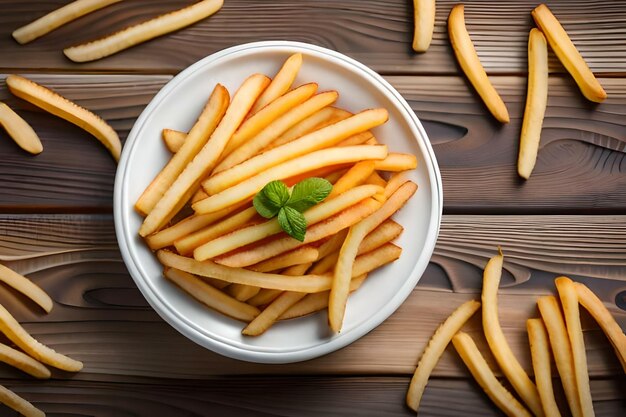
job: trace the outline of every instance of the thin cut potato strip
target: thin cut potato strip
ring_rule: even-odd
[[[227,287],[227,292],[231,295],[236,299],[242,302],[244,302],[258,294],[262,288],[247,285],[234,283]]]
[[[184,198],[191,198],[200,182],[214,167],[227,142],[243,120],[256,98],[266,87],[270,80],[265,75],[255,74],[246,79],[235,94],[231,103],[221,121],[207,142],[180,174],[171,186],[164,194],[153,209],[145,219],[139,231],[140,235],[144,237],[156,232],[166,224],[186,202]],[[207,199],[195,204],[199,204]]]
[[[34,339],[15,319],[1,304],[0,306],[0,329],[8,338],[25,352],[35,359],[39,361],[62,370],[70,372],[79,372],[83,367],[82,362],[70,358],[57,352]]]
[[[591,395],[585,346],[580,318],[578,297],[576,289],[572,280],[566,277],[559,277],[555,279],[555,283],[562,306],[568,335],[572,350],[573,362],[576,384],[579,396],[583,417],[592,417],[595,415]]]
[[[482,308],[482,317],[484,333],[489,346],[500,368],[515,390],[530,409],[537,416],[543,416],[543,410],[537,389],[513,353],[500,325],[497,301],[497,293],[501,278],[504,258],[501,252],[489,260],[484,270],[482,296],[481,294]]]
[[[535,22],[546,37],[548,42],[558,58],[577,83],[584,96],[589,100],[595,102],[601,102],[606,99],[607,94],[586,63],[560,23],[545,4],[541,4],[532,11],[532,16]]]
[[[28,123],[4,103],[0,102],[0,126],[4,128],[4,129],[20,148],[32,154],[40,154],[43,150],[43,146],[37,134]]]
[[[351,136],[343,140],[334,146],[351,146],[363,144],[373,144],[370,142],[373,137],[372,133],[370,131],[366,131]]]
[[[258,294],[246,301],[251,305],[259,307],[258,306],[266,305],[270,303],[284,291],[272,289],[261,289]],[[305,274],[312,264],[311,262],[297,265],[287,268],[281,272],[282,275],[289,276],[296,276]]]
[[[439,326],[429,341],[423,352],[411,381],[406,397],[406,404],[417,413],[422,396],[431,373],[439,360],[445,349],[451,341],[455,334],[459,332],[463,326],[474,314],[481,306],[480,302],[470,299],[455,309],[449,317]]]
[[[27,417],[45,417],[45,413],[34,406],[29,402],[5,387],[0,384],[0,403],[1,403],[21,414],[22,416]]]
[[[162,129],[162,137],[165,144],[167,148],[170,152],[175,153],[181,148],[187,136],[186,132],[170,129]]]
[[[414,10],[414,34],[412,46],[413,50],[417,52],[426,52],[430,45],[432,40],[435,22],[435,8],[436,10],[435,0],[413,0]]]
[[[48,313],[52,310],[53,306],[52,300],[47,293],[29,279],[21,275],[9,268],[1,264],[0,265],[0,280],[32,300]]]
[[[535,374],[535,379],[545,416],[556,417],[560,417],[560,412],[555,399],[552,383],[550,351],[547,331],[541,319],[527,319],[527,328],[530,346],[533,369]]]
[[[3,362],[20,370],[38,379],[49,379],[52,373],[42,364],[38,361],[27,355],[4,344],[0,343],[0,362]]]
[[[314,246],[304,246],[289,252],[283,253],[267,260],[250,266],[247,268],[254,271],[263,272],[268,272],[301,264],[312,262],[318,259],[319,252]]]
[[[366,181],[367,184],[371,184],[380,186],[384,188],[386,187],[387,183],[387,181],[381,177],[379,173],[376,171],[370,175]]]
[[[36,83],[26,78],[16,75],[9,75],[5,81],[11,93],[33,104],[54,115],[64,119],[72,123],[91,134],[103,144],[110,152],[116,161],[119,161],[121,150],[121,142],[116,132],[101,118],[85,108],[81,107],[51,90]]]
[[[508,111],[505,104],[491,83],[480,61],[465,25],[464,8],[464,4],[456,4],[451,11],[448,20],[448,31],[450,40],[456,57],[463,71],[489,110],[496,119],[502,123],[509,123],[510,119]]]
[[[452,339],[452,343],[463,361],[468,368],[475,379],[496,406],[502,410],[508,417],[530,417],[532,416],[502,384],[497,379],[478,349],[475,343],[469,335],[463,332],[458,332]]]
[[[199,188],[193,195],[190,201],[191,203],[192,204],[198,201],[200,201],[206,198],[208,198],[208,194],[201,188]]]
[[[368,233],[359,246],[357,253],[359,255],[369,252],[398,237],[404,230],[402,226],[396,222],[390,219],[388,219],[369,233]]]
[[[253,320],[260,312],[257,308],[236,300],[198,278],[186,272],[172,268],[165,269],[164,275],[170,280],[194,298],[207,306],[228,316],[242,321],[249,322]]]
[[[323,258],[332,253],[338,252],[342,245],[344,240],[347,235],[348,231],[347,229],[343,229],[343,230],[337,233],[326,240],[318,247],[318,260]]]
[[[287,92],[293,83],[297,75],[302,64],[302,53],[297,53],[290,56],[284,63],[268,87],[254,104],[250,112],[253,115]]]
[[[366,179],[374,172],[375,166],[375,161],[361,161],[363,162],[358,162],[354,165],[340,178],[337,181],[334,185],[331,192],[327,198],[331,198],[365,182]]]
[[[375,162],[374,168],[378,171],[395,171],[393,172],[411,170],[417,168],[417,161],[416,156],[411,154],[393,153],[389,153],[386,158]]]
[[[243,329],[242,334],[249,336],[257,336],[263,333],[288,309],[307,295],[306,293],[298,292],[290,292],[286,291],[281,294],[269,305],[251,322]]]
[[[87,62],[97,60],[114,54],[128,48],[152,39],[181,29],[206,18],[217,12],[223,6],[223,0],[203,0],[184,8],[179,9],[122,30],[97,40],[63,49],[64,54],[71,60],[75,62]]]

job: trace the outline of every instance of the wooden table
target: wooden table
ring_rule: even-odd
[[[0,98],[20,113],[41,136],[46,150],[36,158],[21,151],[2,130],[0,137],[0,261],[36,280],[56,301],[52,313],[46,316],[14,292],[0,285],[0,300],[37,339],[85,363],[85,370],[75,375],[55,371],[50,381],[36,381],[5,365],[0,366],[1,382],[52,415],[145,416],[283,416],[338,415],[383,416],[412,415],[404,404],[404,395],[417,360],[433,330],[458,304],[480,293],[482,267],[500,244],[506,252],[506,270],[500,295],[501,320],[507,337],[526,370],[530,370],[525,318],[537,315],[536,296],[554,292],[553,279],[563,273],[585,283],[598,293],[623,327],[626,321],[626,1],[561,0],[548,2],[609,94],[605,104],[587,103],[561,65],[551,56],[550,95],[537,166],[530,181],[519,181],[515,168],[526,83],[526,43],[535,1],[466,1],[467,25],[483,63],[511,112],[511,123],[504,127],[493,120],[456,65],[446,34],[446,17],[454,1],[439,0],[434,40],[427,54],[411,53],[412,8],[408,0],[279,1],[229,0],[217,15],[186,29],[103,60],[80,65],[69,62],[60,52],[63,47],[88,40],[191,2],[179,0],[128,0],[83,18],[23,47],[9,37],[14,29],[67,2],[63,0],[32,1],[2,0],[0,4],[0,73],[24,73],[103,116],[124,138],[146,104],[173,75],[202,57],[229,46],[252,41],[282,39],[309,42],[334,49],[360,60],[382,74],[404,95],[426,127],[443,173],[445,213],[435,254],[422,280],[402,307],[380,327],[346,349],[309,362],[281,366],[258,365],[227,359],[195,345],[162,321],[143,299],[121,260],[113,229],[112,203],[115,163],[105,150],[85,132],[10,95],[1,83]],[[448,348],[425,392],[420,415],[498,415],[453,351]],[[606,339],[586,313],[583,317],[593,398],[598,416],[626,415],[626,381]],[[466,326],[486,353],[478,320]],[[2,407],[0,415],[14,415]]]

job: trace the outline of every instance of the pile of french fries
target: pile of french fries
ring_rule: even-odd
[[[404,229],[390,218],[404,205],[418,188],[404,173],[418,166],[415,155],[389,152],[369,130],[386,122],[389,114],[382,108],[366,110],[356,114],[331,106],[340,95],[335,91],[317,92],[317,83],[310,83],[291,88],[302,64],[302,54],[294,54],[288,58],[272,80],[259,73],[247,78],[231,98],[226,88],[218,83],[189,133],[163,129],[166,147],[175,153],[135,203],[135,209],[145,217],[139,231],[164,267],[164,275],[200,302],[224,314],[247,323],[243,335],[259,336],[278,320],[303,316],[327,308],[331,329],[340,332],[349,294],[360,286],[370,272],[397,259],[402,250],[392,242]],[[277,218],[266,219],[259,216],[252,204],[253,197],[269,182],[279,180],[290,186],[311,177],[322,177],[332,184],[332,191],[325,200],[303,212],[308,228],[302,242],[282,232]],[[184,218],[186,207],[194,212]]]
[[[497,294],[503,267],[504,257],[501,253],[490,259],[485,268],[481,301],[470,300],[458,307],[439,327],[427,345],[418,364],[405,400],[410,408],[417,411],[430,374],[450,341],[478,383],[493,402],[508,416],[540,416],[557,417],[562,414],[555,400],[552,382],[551,363],[553,357],[564,391],[571,414],[576,417],[594,415],[588,375],[585,348],[578,306],[583,306],[597,322],[611,343],[626,374],[626,335],[599,298],[585,285],[565,277],[558,277],[555,281],[558,297],[550,295],[539,297],[537,303],[541,318],[531,318],[526,320],[535,382],[531,380],[514,355],[504,335],[499,320],[497,301]],[[471,337],[460,329],[482,307],[483,330],[491,352],[502,372],[516,393],[517,398],[503,386],[490,368]]]

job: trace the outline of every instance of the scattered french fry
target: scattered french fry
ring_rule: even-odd
[[[535,381],[543,409],[545,415],[551,417],[560,417],[560,412],[555,399],[552,383],[550,350],[547,331],[541,319],[527,319],[527,328],[530,346],[533,368],[535,375]]]
[[[24,399],[5,387],[0,384],[0,402],[10,408],[16,411],[25,417],[45,417],[45,413],[34,406],[29,402]]]
[[[348,229],[343,229],[343,230],[332,236],[323,242],[318,248],[318,260],[323,258],[332,253],[338,252],[342,245],[348,232]]]
[[[399,224],[392,220],[388,219],[365,236],[358,248],[357,254],[360,255],[369,252],[398,237],[403,231],[403,227]]]
[[[190,201],[191,203],[192,204],[193,204],[206,198],[208,198],[208,194],[201,188],[199,188],[193,195]]]
[[[318,259],[319,253],[315,247],[311,246],[303,246],[292,251],[281,254],[274,257],[248,267],[248,269],[259,272],[268,272],[290,267],[296,265],[310,263]]]
[[[208,17],[219,11],[223,4],[223,0],[203,0],[184,8],[179,9],[122,30],[97,40],[63,49],[64,54],[71,60],[75,62],[87,62],[97,60],[112,55],[128,48],[152,39],[184,28]]]
[[[354,165],[340,178],[336,181],[328,198],[331,198],[344,192],[358,185],[363,184],[368,177],[374,172],[375,166],[375,161],[361,161],[363,162],[358,162]]]
[[[187,133],[176,130],[170,129],[162,129],[162,137],[165,144],[167,148],[170,152],[175,153],[181,148],[187,136]]]
[[[275,100],[289,90],[295,79],[296,78],[302,64],[302,54],[297,53],[292,55],[287,59],[270,84],[267,88],[255,103],[250,112],[253,115]]]
[[[42,364],[38,361],[27,355],[4,344],[0,343],[0,362],[3,362],[20,370],[38,379],[49,379],[52,373]]]
[[[372,144],[379,144],[377,143],[371,143],[373,136],[370,131],[366,131],[351,136],[343,140],[334,146],[351,146],[365,144],[371,145]]]
[[[259,293],[247,301],[251,305],[256,306],[260,306],[269,304],[284,291],[272,289],[264,289],[259,290]],[[281,272],[282,275],[289,276],[296,276],[305,274],[312,264],[311,262],[297,265],[287,268]]]
[[[263,333],[288,309],[307,295],[306,293],[298,292],[287,292],[282,293],[251,322],[243,329],[242,334],[249,336],[257,336]]]
[[[392,171],[396,172],[410,170],[417,168],[417,160],[415,155],[409,154],[393,153],[389,153],[385,159],[381,160],[375,162],[375,169],[379,171]]]
[[[436,10],[435,0],[413,0],[414,10],[414,34],[412,46],[414,51],[419,52],[426,52],[430,45],[432,40],[435,22],[435,8]]]
[[[40,154],[43,150],[43,146],[37,134],[28,123],[9,107],[4,103],[0,102],[0,125],[16,143],[22,149],[32,154]]]
[[[29,279],[21,275],[4,265],[0,264],[0,280],[32,300],[48,313],[52,310],[53,306],[52,300],[47,293]]]
[[[386,187],[387,183],[387,181],[381,177],[379,173],[375,171],[372,174],[366,181],[367,184],[371,184],[380,186],[384,188]]]

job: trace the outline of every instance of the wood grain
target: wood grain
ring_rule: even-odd
[[[333,49],[353,57],[380,72],[415,74],[458,74],[458,68],[451,53],[446,28],[447,17],[456,0],[438,0],[434,36],[429,52],[419,55],[410,49],[413,33],[411,2],[403,0],[344,1],[320,0],[313,2],[301,0],[282,0],[267,2],[252,0],[231,0],[214,16],[190,27],[97,62],[85,64],[71,63],[61,52],[63,48],[94,39],[155,16],[189,4],[189,0],[167,0],[122,2],[82,18],[25,46],[20,46],[9,36],[13,30],[64,4],[65,0],[30,1],[2,0],[0,4],[0,68],[9,69],[95,71],[138,71],[146,73],[175,73],[204,56],[233,45],[257,41],[283,39],[312,43]],[[538,2],[529,0],[501,1],[496,5],[489,1],[465,0],[467,25],[483,64],[489,73],[525,73],[527,36],[532,24],[530,13]],[[553,0],[549,5],[562,23],[594,72],[605,74],[626,74],[626,11],[619,2],[592,0]],[[552,71],[564,71],[552,56],[550,66]]]

